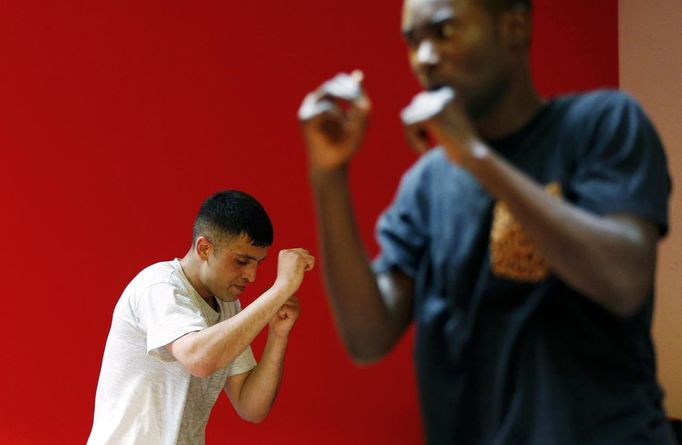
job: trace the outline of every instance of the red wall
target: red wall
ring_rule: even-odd
[[[3,287],[0,332],[1,365],[0,444],[82,444],[89,433],[100,361],[113,307],[125,284],[145,265],[183,255],[189,246],[192,220],[202,198],[219,189],[241,188],[257,196],[269,210],[276,228],[275,249],[302,245],[316,251],[316,236],[304,156],[294,116],[303,93],[339,70],[364,69],[375,108],[367,143],[352,172],[359,222],[372,254],[376,252],[372,234],[375,217],[389,201],[401,172],[415,159],[405,144],[396,114],[418,89],[408,69],[399,30],[399,2],[294,0],[258,2],[126,0],[24,1],[0,2],[0,186]],[[239,420],[224,399],[216,406],[208,430],[209,443],[347,444],[420,444],[421,436],[409,337],[379,366],[362,369],[351,365],[334,332],[318,271],[310,274],[301,292],[303,316],[294,331],[279,399],[268,421],[255,427]],[[537,0],[532,68],[544,94],[617,84],[617,0],[559,2]],[[255,288],[266,289],[275,276],[274,253],[261,270]],[[257,294],[252,288],[246,302]]]

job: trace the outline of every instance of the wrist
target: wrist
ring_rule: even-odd
[[[473,173],[476,169],[490,158],[491,152],[490,147],[478,138],[473,138],[467,143],[468,147],[466,155],[462,157],[460,165],[467,170]]]
[[[267,342],[273,346],[282,347],[286,347],[288,340],[289,334],[291,331],[290,329],[285,332],[278,332],[274,327],[269,325]]]
[[[331,167],[309,166],[309,181],[314,185],[322,185],[329,182],[333,182],[346,179],[348,174],[349,167],[349,163],[344,163],[335,167]]]
[[[295,291],[289,283],[285,280],[280,279],[276,279],[272,286],[269,290],[274,294],[275,298],[280,298],[285,300],[289,298]]]

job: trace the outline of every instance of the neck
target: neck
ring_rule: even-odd
[[[213,296],[209,292],[202,284],[199,278],[199,272],[200,262],[189,252],[179,261],[183,272],[191,285],[208,304],[211,305],[213,300]]]
[[[509,89],[509,94],[504,95],[492,109],[475,122],[475,126],[480,136],[485,140],[499,139],[509,135],[520,129],[528,123],[536,114],[540,109],[544,101],[536,92],[531,80],[530,75],[527,71],[518,83]]]

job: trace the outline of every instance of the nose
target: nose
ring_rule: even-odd
[[[416,61],[420,68],[432,67],[439,63],[439,56],[437,50],[433,41],[429,39],[423,39],[419,44],[417,48],[416,55]]]
[[[244,278],[246,278],[251,283],[255,281],[257,269],[257,265],[255,262],[248,265],[243,269],[244,271]]]

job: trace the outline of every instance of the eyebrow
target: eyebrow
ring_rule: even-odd
[[[423,26],[419,27],[412,27],[402,30],[402,34],[405,39],[409,41],[413,40],[415,38],[415,34],[418,32],[419,28],[425,29],[431,31],[437,28],[442,25],[446,22],[451,21],[456,19],[456,15],[451,9],[445,8],[441,9],[433,14],[427,24]]]
[[[248,254],[235,252],[235,256],[237,256],[251,260],[259,263],[263,261],[268,257],[266,256],[259,260],[259,259]]]

